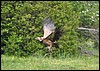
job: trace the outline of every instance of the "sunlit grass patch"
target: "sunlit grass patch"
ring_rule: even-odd
[[[99,61],[98,57],[90,56],[91,57],[84,56],[78,57],[74,57],[62,58],[64,59],[60,58],[50,58],[48,57],[42,58],[38,57],[40,58],[29,56],[31,57],[21,57],[9,56],[1,55],[1,69],[4,70],[95,70],[99,69]]]

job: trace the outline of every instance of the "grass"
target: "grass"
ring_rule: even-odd
[[[1,70],[98,70],[99,68],[99,59],[98,57],[90,56],[73,57],[64,58],[64,59],[60,58],[56,59],[58,58],[53,58],[49,57],[51,58],[44,57],[46,58],[42,58],[38,57],[40,58],[29,56],[31,57],[23,57],[9,56],[1,55]]]

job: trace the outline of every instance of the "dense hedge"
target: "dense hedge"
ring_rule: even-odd
[[[50,18],[58,29],[62,31],[62,35],[58,41],[56,42],[59,44],[60,48],[58,49],[53,49],[52,56],[65,56],[69,54],[74,54],[77,52],[78,42],[77,40],[78,38],[76,30],[77,29],[79,25],[80,13],[79,11],[75,11],[75,8],[72,2],[66,1],[2,1],[1,4],[1,52],[4,54],[12,55],[23,56],[31,55],[35,56],[40,55],[40,56],[44,55],[47,51],[43,44],[41,44],[34,39],[38,36],[43,36],[43,29],[42,31],[43,23],[43,19],[46,18]]]

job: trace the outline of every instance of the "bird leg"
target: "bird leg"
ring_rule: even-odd
[[[49,46],[47,47],[49,52],[51,52],[52,51],[51,46]]]
[[[49,53],[52,51],[51,46],[48,46],[47,48],[49,52],[48,53],[44,55],[44,57],[51,54]]]
[[[53,46],[52,41],[47,48],[48,48],[49,52],[49,54],[52,50],[52,44]]]

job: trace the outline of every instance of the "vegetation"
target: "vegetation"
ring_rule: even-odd
[[[99,57],[98,59],[99,53],[99,39],[99,31],[97,32],[93,31],[87,31],[78,30],[79,27],[83,27],[86,28],[99,30],[99,5],[99,1],[1,1],[1,69],[4,70],[98,70],[99,68]],[[50,18],[55,25],[56,26],[56,30],[60,30],[62,32],[58,33],[61,34],[61,35],[58,41],[56,41],[59,45],[60,48],[53,48],[53,50],[51,54],[48,54],[46,57],[45,55],[47,52],[47,50],[44,45],[35,40],[35,38],[39,36],[43,36],[43,29],[42,31],[43,25],[43,20],[46,18]],[[94,34],[92,35],[91,36],[91,32]],[[53,37],[53,36],[54,35],[50,36]],[[96,36],[96,41],[95,39]]]
[[[91,57],[87,56],[75,57],[71,57],[63,58],[65,59],[59,58],[60,59],[56,58],[56,59],[51,57],[47,58],[35,57],[29,56],[31,57],[23,57],[9,56],[2,55],[1,58],[1,70],[98,70],[99,68],[99,59],[95,58],[97,57],[89,56]]]
[[[28,55],[35,56],[43,56],[46,52],[47,51],[43,44],[41,44],[34,39],[38,36],[43,36],[42,25],[43,27],[43,21],[45,18],[49,18],[52,20],[56,27],[56,29],[58,29],[62,31],[62,35],[58,41],[56,42],[59,44],[60,48],[58,49],[53,49],[52,56],[55,57],[71,55],[76,54],[78,53],[77,49],[79,45],[83,46],[87,44],[82,44],[87,41],[87,40],[89,41],[93,42],[93,45],[97,44],[90,38],[88,39],[86,34],[85,36],[78,32],[77,33],[77,28],[81,26],[82,27],[98,28],[98,24],[99,24],[98,20],[99,16],[99,2],[97,1],[92,1],[88,2],[84,1],[2,1],[1,4],[1,54],[11,55],[22,56],[30,56]],[[91,46],[87,46],[89,47],[93,47],[92,44]],[[83,40],[84,42],[82,42]]]

